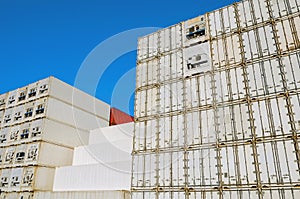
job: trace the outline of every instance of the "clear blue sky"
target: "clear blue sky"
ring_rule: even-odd
[[[110,37],[123,31],[135,28],[146,27],[166,27],[235,2],[234,0],[153,0],[149,1],[127,0],[129,1],[119,0],[112,1],[92,0],[25,0],[0,0],[0,65],[1,69],[0,86],[0,94],[17,88],[38,80],[52,75],[72,85],[73,85],[77,72],[87,55],[100,43]],[[135,67],[136,57],[136,52],[131,52],[121,57],[112,63],[99,82],[96,97],[110,104],[111,104],[111,97],[114,86],[121,76],[131,69]],[[133,114],[133,95],[128,106],[131,114]],[[112,105],[126,111],[123,106],[116,102]],[[135,78],[129,81],[127,85],[135,85]],[[122,91],[132,93],[132,90]]]

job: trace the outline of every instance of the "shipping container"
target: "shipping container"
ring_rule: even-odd
[[[272,11],[272,16],[275,18],[280,18],[285,17],[289,15],[298,13],[300,9],[300,5],[298,0],[270,0],[271,7]]]
[[[100,164],[85,165],[75,166],[61,167],[56,169],[54,186],[53,189],[55,191],[76,191],[80,190],[83,191],[106,190],[130,190],[131,166],[130,161],[122,161],[124,162],[119,162]]]
[[[88,143],[89,136],[89,132],[84,130],[76,129],[76,127],[69,126],[53,120],[49,119],[37,119],[39,120],[34,120],[30,122],[24,123],[10,127],[3,128],[0,131],[0,146],[4,146],[13,145],[32,142],[42,140],[53,143],[63,146],[68,147],[74,147],[84,145]]]
[[[299,16],[295,16],[295,17],[287,19],[281,20],[280,21],[276,23],[276,27],[277,35],[279,42],[280,50],[281,52],[285,52],[297,49],[299,46],[300,24],[299,26],[300,21],[300,17]]]
[[[160,57],[159,62],[159,69],[157,69],[159,72],[159,82],[162,82],[167,81],[173,79],[177,79],[181,77],[182,77],[183,71],[183,54],[182,50],[179,50],[171,54],[167,54]],[[156,75],[154,74],[156,73],[152,72],[153,75]],[[150,71],[152,70],[151,68]]]
[[[223,38],[221,38],[213,40],[211,48],[212,52],[212,56],[211,58],[213,63],[213,67],[218,68],[225,67],[231,65],[235,65],[240,63],[242,58],[241,57],[240,41],[239,36],[238,34],[234,34]]]
[[[210,36],[215,37],[224,34],[232,34],[232,33],[237,31],[237,25],[236,20],[238,17],[235,12],[234,6],[228,6],[223,8],[212,12],[207,15],[209,15],[208,20],[209,20],[209,24]]]
[[[31,101],[36,99],[38,90],[38,82],[34,82],[36,83],[29,84],[27,88],[27,98],[26,96],[27,101]]]
[[[15,105],[17,102],[17,96],[18,90],[14,90],[10,92],[9,92],[7,97],[6,104],[6,108],[9,108],[15,106]]]
[[[139,71],[137,75],[137,86],[135,110],[135,121],[132,174],[132,199],[231,198],[297,198],[300,192],[297,187],[300,182],[299,169],[299,142],[297,138],[300,128],[300,99],[299,36],[300,27],[299,8],[300,2],[284,0],[244,0],[195,18],[182,22],[182,46],[175,49],[170,48],[171,39],[176,40],[174,35],[167,38],[160,37],[159,41],[164,40],[162,53],[155,56],[159,63],[154,70],[158,70],[159,80],[155,86],[158,90],[158,97],[154,98],[150,94],[154,87],[147,86],[147,73],[156,74],[148,67],[143,74]],[[157,99],[158,112],[151,112],[148,107]],[[170,27],[157,32],[169,35]],[[136,67],[151,60],[149,56]],[[149,44],[143,43],[145,49]],[[178,73],[172,71],[183,71]]]
[[[183,65],[184,71],[184,75],[185,77],[194,75],[206,72],[211,70],[210,55],[210,48],[208,44],[209,43],[205,43],[194,46],[190,46],[190,47],[184,49],[184,60],[178,64]]]
[[[5,151],[3,162],[0,166],[2,167],[13,167],[22,165],[26,165],[37,164],[45,166],[63,166],[72,164],[73,151],[72,149],[44,142],[38,142],[40,143],[35,142],[30,144],[21,144],[13,146],[2,148],[3,152]]]
[[[1,128],[4,116],[4,111],[5,113],[4,109],[2,110],[0,110],[0,126]]]
[[[3,119],[2,123],[2,127],[9,126],[12,124],[13,118],[13,110],[15,109],[11,108],[9,108],[5,110]]]
[[[96,128],[108,126],[108,120],[105,120],[100,117],[85,111],[79,108],[74,107],[71,105],[59,100],[52,98],[48,98],[47,101],[45,113],[47,118],[57,121],[63,124],[75,127],[79,129],[84,130],[96,129]],[[57,110],[60,110],[60,113],[58,114]],[[43,101],[39,103],[43,104]]]
[[[67,84],[53,77],[49,77],[51,83],[50,87],[49,96],[59,100],[75,108],[80,109],[85,112],[100,118],[100,119],[109,122],[110,107],[109,105],[99,100],[92,96],[87,94],[82,91]],[[74,117],[79,116],[80,116],[78,112],[74,112]],[[89,130],[94,129],[92,125]]]
[[[0,110],[4,109],[5,108],[7,103],[8,93],[4,93],[6,94],[1,94],[0,97]]]
[[[53,186],[54,168],[38,167],[23,167],[19,168],[3,169],[1,171],[1,181],[0,186],[2,191],[7,192],[18,191],[29,191],[38,190],[51,191]]]
[[[260,24],[261,23],[268,21],[270,19],[270,15],[268,9],[267,1],[253,0],[246,0],[238,2],[237,6],[238,8],[239,18],[241,27],[244,28]]]
[[[76,191],[56,192],[46,192],[39,191],[35,192],[33,197],[29,199],[80,199],[109,199],[129,199],[131,194],[127,191]],[[26,199],[28,198],[23,198]]]
[[[1,196],[0,194],[0,199],[33,199],[33,194],[29,192],[26,192],[22,193],[16,192],[6,193],[2,192]]]
[[[104,164],[108,162],[121,161],[126,161],[130,164],[131,160],[132,144],[132,140],[127,139],[125,140],[119,140],[117,141],[98,144],[76,147],[74,151],[72,165],[80,165],[97,164],[101,163]]]

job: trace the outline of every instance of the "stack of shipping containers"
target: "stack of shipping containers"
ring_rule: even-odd
[[[108,125],[110,106],[52,77],[51,77],[16,90],[0,95],[0,199],[33,199],[35,191],[52,191],[55,171],[55,167],[71,165],[72,161],[74,147],[87,144],[89,137],[89,130],[94,129],[100,126],[104,127]]]
[[[241,198],[245,199],[260,198],[300,198],[300,156],[298,135],[300,135],[300,32],[300,0],[244,0],[218,10],[159,31],[139,39],[137,66],[137,83],[135,109],[135,129],[132,174],[132,199],[150,199]]]

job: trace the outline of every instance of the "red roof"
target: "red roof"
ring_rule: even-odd
[[[127,123],[135,121],[134,120],[134,118],[126,113],[119,110],[115,108],[111,108],[110,111],[110,126],[115,125]]]

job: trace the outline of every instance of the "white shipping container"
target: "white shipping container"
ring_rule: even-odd
[[[146,140],[145,131],[145,122],[137,122],[136,121],[135,126],[134,135],[135,133],[134,140],[134,148],[132,148],[136,151],[143,150],[145,149],[145,138]]]
[[[11,174],[9,188],[13,191],[20,191],[20,187],[23,175],[23,168],[14,168],[13,170],[12,168]]]
[[[146,114],[148,116],[154,115],[158,113],[158,107],[157,103],[158,99],[157,100],[158,94],[158,90],[155,86],[154,88],[150,89],[147,90],[147,94],[146,109],[147,109]]]
[[[123,161],[127,161],[130,162],[131,160],[132,144],[132,139],[128,139],[124,140],[121,140],[110,142],[103,143],[78,147],[75,148],[73,156],[73,161],[72,165],[80,165],[95,164],[111,162]]]
[[[53,98],[48,98],[46,114],[46,117],[53,120],[58,121],[66,125],[70,125],[77,128],[84,130],[96,129],[96,128],[109,126],[108,125],[108,121],[103,119],[100,117],[96,115],[90,113],[61,101]],[[59,112],[59,114],[57,110],[61,110]]]
[[[131,186],[134,187],[143,187],[144,185],[144,164],[145,162],[144,155],[133,155],[132,158],[132,169],[131,182]]]
[[[37,164],[47,166],[60,166],[69,165],[72,163],[73,151],[72,149],[67,148],[56,145],[51,144],[44,142],[39,143],[27,144],[20,144],[20,145],[3,148],[6,151],[4,155],[3,164],[7,166],[14,166],[22,164]]]
[[[140,91],[136,91],[136,108],[135,106],[136,113],[136,117],[145,117],[146,115],[146,106],[147,100],[146,102],[147,98],[147,90],[142,90]]]
[[[291,133],[290,130],[290,121],[288,115],[288,111],[286,108],[286,103],[284,98],[276,98],[278,99],[273,99],[265,101],[257,102],[253,103],[252,107],[255,120],[254,119],[254,124],[256,128],[256,136],[259,137],[267,137],[276,135],[280,136],[281,135],[287,135]]]
[[[139,61],[146,58],[147,57],[147,53],[144,51],[146,51],[148,47],[147,48],[148,44],[144,42],[146,41],[145,40],[148,38],[146,37],[142,37],[138,39],[138,43],[137,56],[137,60],[139,60]]]
[[[158,52],[158,33],[154,33],[148,36],[149,48],[149,57],[152,57],[157,56]]]
[[[182,24],[180,23],[178,24],[177,24],[168,28],[163,29],[160,31],[159,32],[159,52],[162,53],[166,53],[168,52],[179,48],[182,47]]]
[[[88,131],[79,129],[73,126],[70,126],[51,119],[44,119],[43,122],[43,126],[37,126],[39,127],[38,131],[34,132],[36,133],[40,132],[41,138],[43,140],[63,146],[69,147],[73,147],[80,146],[88,144],[89,137],[89,133]],[[37,130],[36,127],[35,130]]]
[[[136,69],[136,88],[138,88],[142,86],[143,77],[142,77],[145,64],[146,63],[141,63],[143,64],[137,64]]]
[[[23,105],[18,105],[20,106],[16,106],[14,109],[12,116],[12,124],[17,124],[23,121],[23,117],[25,117],[24,114],[26,110],[24,110],[24,106]]]
[[[2,191],[12,192],[13,191],[22,191],[43,190],[48,190],[48,191],[52,190],[53,183],[54,169],[47,168],[43,167],[26,167],[24,168],[23,168],[2,169],[1,176],[1,181],[0,186]]]
[[[38,81],[37,96],[39,98],[47,96],[49,93],[49,89],[51,81],[52,78],[50,78],[52,77],[48,78]]]
[[[270,19],[270,16],[268,11],[267,4],[265,1],[255,0],[247,0],[239,2],[238,3],[238,7],[240,18],[242,28],[252,26],[266,21]]]
[[[184,75],[185,77],[203,73],[211,70],[210,53],[210,47],[208,43],[208,42],[188,47],[183,50],[184,58],[183,69],[184,67]]]
[[[27,192],[11,192],[9,193],[2,193],[0,197],[2,199],[33,199],[33,193]]]
[[[131,176],[129,171],[131,170],[131,161],[126,161],[124,162],[120,162],[101,164],[62,167],[56,169],[55,176],[55,180],[53,188],[54,191],[92,191],[97,190],[101,191],[106,190],[130,190],[130,182]]]
[[[11,125],[11,124],[13,120],[13,108],[8,108],[7,110],[6,108],[4,115],[2,123],[2,127],[5,126],[3,127],[7,126]]]
[[[165,148],[176,148],[184,145],[184,119],[183,115],[174,115],[176,116],[160,118],[159,121],[159,139],[159,145],[158,147],[162,149]],[[152,139],[154,141],[155,141],[153,137]],[[146,138],[148,139],[148,135]]]
[[[219,126],[219,130],[218,139],[222,142],[235,141],[239,140],[250,139],[251,137],[250,126],[249,119],[248,108],[247,104],[241,104],[237,105],[234,105],[226,106],[218,108],[217,115],[218,113],[219,122],[218,120]]]
[[[0,111],[0,128],[2,125],[2,123],[4,115],[5,110],[4,109]]]
[[[75,108],[80,109],[83,111],[96,116],[102,119],[102,120],[109,121],[110,107],[109,105],[99,100],[94,97],[87,94],[82,91],[71,86],[53,77],[50,77],[51,85],[49,95],[54,98],[59,99],[59,100],[68,103],[66,104],[70,104]],[[89,130],[93,129],[92,125]],[[75,115],[76,117],[76,113],[74,113]]]
[[[166,54],[168,55],[161,56],[159,60],[159,64],[160,78],[159,76],[160,82],[161,82],[171,79],[171,71],[176,69],[172,67],[171,62],[171,56],[170,54]]]
[[[231,33],[237,30],[237,26],[236,21],[237,16],[235,14],[234,7],[232,6],[228,6],[210,13],[209,14],[209,19],[210,33],[212,37],[227,33]]]
[[[271,60],[266,60],[262,62],[258,62],[248,66],[247,68],[249,89],[250,89],[250,95],[253,97],[268,95],[280,92],[283,92],[284,90],[280,68],[280,66],[276,58]]]
[[[184,106],[183,93],[184,93],[183,82],[181,81],[177,82],[163,85],[160,86],[159,96],[160,102],[159,100],[160,113],[166,113],[168,112],[182,110]]]
[[[180,152],[170,152],[171,160],[169,164],[170,165],[165,165],[165,167],[170,168],[172,175],[171,180],[173,188],[174,187],[180,187],[184,186],[185,182],[185,176],[184,167],[185,169],[184,162],[184,152],[180,151]]]
[[[38,156],[37,161],[40,165],[51,166],[62,166],[71,165],[72,163],[73,155],[73,151],[72,149],[56,145],[47,143],[45,142],[41,142],[39,145],[38,152]]]
[[[4,93],[6,94],[1,94],[0,97],[0,110],[5,108],[7,102],[8,94],[9,93]]]
[[[300,75],[300,60],[299,53],[294,53],[296,54],[290,54],[289,56],[283,57],[282,56],[282,61],[285,73],[287,84],[289,90],[296,90],[300,88],[300,79],[298,78]]]
[[[292,134],[300,132],[300,95],[298,91],[300,84],[299,78],[300,74],[298,49],[299,45],[300,17],[296,15],[285,17],[289,14],[299,12],[300,1],[294,0],[272,0],[268,1],[252,0],[244,0],[207,14],[209,31],[210,40],[208,54],[214,70],[188,70],[201,59],[198,55],[204,38],[194,34],[194,25],[200,17],[184,22],[182,34],[185,34],[182,65],[184,81],[172,75],[174,51],[170,48],[173,37],[167,29],[160,32],[160,41],[164,41],[160,47],[162,54],[158,54],[160,82],[158,100],[159,112],[143,122],[136,122],[135,135],[143,139],[135,139],[135,152],[133,158],[132,199],[207,198],[297,198],[299,192],[295,186],[300,182],[297,152],[299,144],[292,139]],[[145,116],[151,112],[147,107],[151,98],[148,94],[149,88],[145,88]],[[174,93],[178,96],[183,95],[182,100],[174,100]],[[183,186],[191,189],[184,192]],[[258,185],[262,187],[262,193],[258,189]],[[236,29],[240,22],[240,30]],[[270,23],[271,18],[275,23]]]
[[[36,191],[31,199],[130,199],[130,193],[127,191],[76,191],[56,192],[48,192]],[[28,198],[23,198],[26,199]]]
[[[16,104],[17,100],[17,94],[18,90],[13,90],[15,91],[10,91],[8,94],[6,102],[6,108],[8,108],[12,107]]]
[[[28,87],[26,86],[22,88],[20,88],[18,89],[17,98],[17,104],[21,104],[25,102],[26,102],[27,93],[28,91],[27,92]]]
[[[272,10],[272,14],[274,18],[279,18],[284,17],[291,14],[299,12],[300,8],[300,5],[298,0],[270,0],[270,2]]]
[[[218,175],[216,158],[216,153],[215,148],[211,148],[207,149],[200,149],[193,151],[188,152],[189,167],[188,173],[192,174],[188,176],[188,181],[190,186],[212,187],[218,186]]]
[[[245,58],[248,60],[256,59],[264,56],[276,54],[275,41],[273,35],[272,27],[269,25],[262,27],[242,33],[243,42],[245,53]]]
[[[292,108],[294,116],[294,120],[297,133],[299,133],[300,131],[300,95],[298,94],[299,95],[294,95],[290,97],[291,102],[292,104]]]
[[[214,113],[212,109],[208,109],[208,110],[201,111],[199,112],[200,124],[200,132],[201,136],[199,138],[199,144],[202,144],[215,143],[217,139],[216,134],[215,128],[215,124],[211,121],[214,121],[214,117],[215,117]]]
[[[299,175],[296,156],[293,141],[280,141],[276,142],[257,144],[257,146],[260,170],[264,172],[260,172],[262,183],[267,184],[276,183],[280,182],[281,183],[297,183],[299,180]]]
[[[147,71],[147,85],[157,84],[158,82],[158,64],[159,64],[157,59],[155,59],[150,61],[149,61],[147,65],[148,70]]]
[[[27,94],[26,101],[28,101],[36,99],[37,94],[38,90],[38,82],[34,82],[36,83],[29,84],[27,88]]]
[[[156,173],[158,166],[157,162],[157,158],[156,154],[148,154],[144,155],[144,167],[143,174],[144,172],[143,186],[146,187],[155,187],[157,184],[157,177],[158,177]]]
[[[292,24],[296,24],[298,28],[299,26],[300,19],[299,17],[295,17],[295,18],[283,20],[277,23],[276,24],[277,34],[281,51],[285,52],[289,50],[293,50],[299,46],[299,38],[300,32],[299,28],[295,30],[297,32],[294,32]]]
[[[0,131],[0,141],[1,145],[4,145],[7,141],[9,139],[10,127],[6,127],[8,128],[2,128]]]

